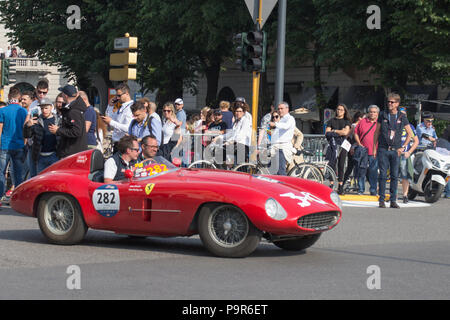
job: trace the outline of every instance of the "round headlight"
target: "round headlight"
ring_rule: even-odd
[[[275,220],[282,220],[286,218],[287,217],[287,213],[286,212],[282,207],[275,199],[270,198],[266,201],[265,206],[266,214],[270,217]]]
[[[339,196],[335,191],[332,191],[331,195],[330,193],[330,197],[334,204],[340,208],[341,210],[342,208],[342,201]]]

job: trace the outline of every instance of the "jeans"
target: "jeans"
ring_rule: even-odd
[[[447,182],[444,192],[444,196],[447,198],[450,198],[450,179],[449,182]]]
[[[7,167],[8,162],[10,162],[13,170],[9,171],[14,175],[13,180],[16,187],[23,182],[22,170],[24,159],[24,149],[17,149],[15,150],[0,150],[0,197],[4,196],[5,188],[5,175]]]
[[[37,173],[39,173],[45,169],[59,160],[59,159],[56,154],[56,152],[55,152],[48,156],[46,156],[40,155],[38,159],[37,166]]]
[[[283,150],[278,150],[278,162],[279,168],[277,173],[278,175],[282,175],[286,176],[287,175],[286,170],[287,162],[283,152]]]
[[[360,170],[358,178],[358,186],[359,192],[364,193],[365,191],[365,187],[366,173],[367,175],[370,187],[369,190],[371,195],[375,195],[377,194],[378,172],[378,159],[373,157],[369,155],[368,158],[369,162],[368,164],[368,168],[365,170]]]
[[[398,177],[399,171],[399,164],[400,158],[396,150],[389,151],[379,147],[377,156],[378,158],[378,163],[380,171],[379,178],[379,201],[381,202],[385,200],[385,196],[387,176],[387,170],[390,169],[390,199],[391,203],[396,202],[397,198]]]
[[[32,159],[32,148],[31,145],[28,149],[27,157],[27,161],[29,170],[29,177],[31,178],[37,175],[37,162]]]

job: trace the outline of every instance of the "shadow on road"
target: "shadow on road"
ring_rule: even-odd
[[[84,240],[79,244],[75,245],[77,248],[84,247],[88,248],[93,247],[114,249],[127,250],[140,250],[150,252],[160,252],[205,257],[213,257],[203,245],[200,239],[196,236],[190,237],[175,237],[167,238],[147,237],[143,238],[133,237],[129,237],[125,235],[119,235],[109,232],[93,230],[89,230]],[[46,239],[39,229],[23,229],[19,230],[6,230],[0,231],[0,240],[4,240],[24,242],[36,244],[51,245]],[[282,250],[267,242],[261,242],[260,246],[248,257],[283,257],[304,255],[307,251],[291,252]],[[64,254],[68,254],[68,250],[71,246],[53,245],[56,247],[64,248]]]

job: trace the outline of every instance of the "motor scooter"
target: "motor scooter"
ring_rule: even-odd
[[[438,140],[437,146],[436,150],[428,148],[420,150],[411,156],[414,171],[413,178],[409,180],[410,184],[408,194],[408,199],[412,200],[419,194],[424,196],[426,202],[433,203],[439,200],[446,185],[450,178],[450,152],[448,148],[449,142],[445,140],[440,143]]]

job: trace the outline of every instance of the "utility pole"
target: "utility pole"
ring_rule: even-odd
[[[286,24],[286,6],[287,8],[286,0],[278,0],[278,19],[277,42],[277,50],[276,71],[275,94],[275,98],[274,105],[276,106],[283,101],[284,93],[284,82],[285,60],[285,46]]]

